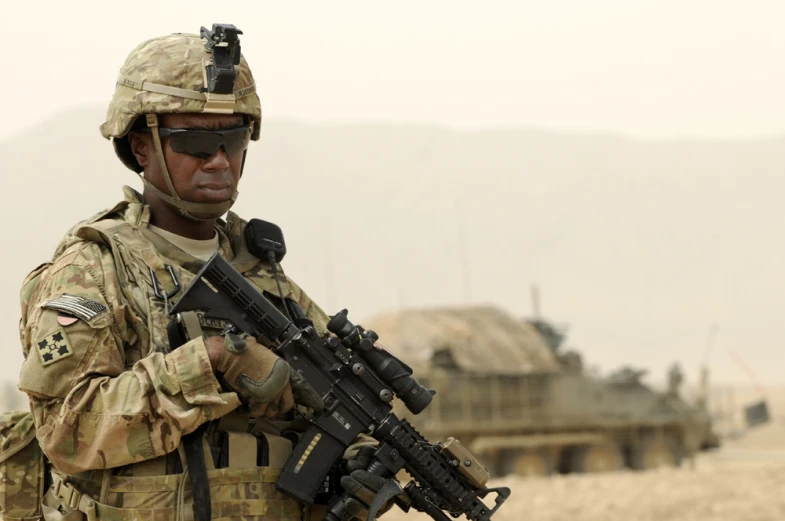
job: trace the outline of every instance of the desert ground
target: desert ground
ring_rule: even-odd
[[[490,485],[511,487],[512,495],[493,518],[494,521],[515,521],[528,519],[540,521],[613,521],[617,520],[654,521],[772,521],[785,519],[785,419],[776,416],[770,423],[742,433],[735,439],[726,440],[721,449],[701,454],[681,467],[644,472],[627,471],[605,474],[561,475],[544,478],[526,479],[514,477],[494,480]],[[422,514],[405,514],[396,508],[383,517],[388,521],[424,521],[430,518]]]
[[[741,413],[743,406],[762,398],[759,390],[741,387],[714,388],[711,401],[718,431],[725,436],[721,449],[699,454],[692,462],[686,461],[681,467],[644,472],[623,471],[616,473],[587,475],[573,474],[530,479],[507,477],[493,480],[489,486],[508,486],[512,491],[511,497],[493,517],[493,521],[515,521],[529,519],[539,521],[762,521],[785,520],[785,387],[768,388],[766,394],[772,416],[770,423],[749,429],[745,428]],[[388,521],[427,521],[430,517],[417,513],[405,514],[396,507],[382,518]]]

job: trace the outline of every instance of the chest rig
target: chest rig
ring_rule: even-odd
[[[126,202],[103,214],[97,216],[74,230],[72,239],[96,242],[110,249],[115,266],[115,273],[124,298],[127,344],[124,348],[126,368],[153,352],[166,352],[170,350],[167,332],[169,308],[192,279],[203,263],[178,250],[161,252],[159,238],[146,229],[149,213],[141,204]],[[280,471],[291,452],[293,440],[278,436],[281,430],[266,422],[253,424],[239,415],[230,414],[206,428],[202,438],[207,484],[210,489],[212,519],[239,519],[265,521],[299,521],[312,515],[294,500],[276,491],[274,485]],[[75,476],[54,473],[54,483],[45,497],[44,518],[62,520],[136,519],[167,520],[194,519],[193,507],[194,499],[182,443],[176,453],[109,471],[91,471]],[[222,229],[222,253],[250,281],[262,291],[277,296],[278,290],[269,265],[252,256],[244,246],[241,233],[232,233],[232,229],[242,229],[242,222],[234,216],[229,218],[238,220]],[[205,335],[220,334],[226,324],[196,316],[198,325]],[[285,278],[280,279],[284,299],[297,300],[298,296]],[[67,515],[58,518],[52,508]]]

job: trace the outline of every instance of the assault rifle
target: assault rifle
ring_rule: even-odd
[[[510,494],[509,487],[486,488],[488,473],[458,441],[451,438],[444,444],[427,441],[406,419],[400,419],[393,413],[392,402],[396,395],[412,413],[418,414],[431,402],[432,394],[415,380],[409,367],[377,344],[377,334],[351,324],[345,310],[333,316],[326,328],[334,335],[320,336],[307,321],[289,319],[227,262],[216,253],[203,267],[172,309],[172,316],[188,311],[202,311],[206,317],[227,321],[232,332],[249,334],[273,346],[273,351],[304,376],[324,401],[326,408],[315,416],[285,465],[275,485],[278,490],[306,504],[312,504],[325,479],[340,461],[345,450],[360,433],[368,434],[379,442],[367,471],[389,479],[403,469],[413,478],[403,489],[411,500],[411,507],[441,521],[464,515],[471,521],[489,521]],[[368,518],[373,520],[379,508],[402,490],[397,481],[390,479],[389,483],[398,490],[381,490],[370,508]],[[346,520],[348,495],[335,496],[329,507],[328,521]],[[495,505],[489,507],[481,500],[495,492]],[[397,502],[405,511],[410,506]]]

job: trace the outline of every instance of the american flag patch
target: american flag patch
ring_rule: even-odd
[[[95,301],[67,294],[65,294],[58,298],[45,303],[42,307],[50,309],[55,309],[70,314],[86,321],[92,320],[103,313],[107,311],[107,307]]]

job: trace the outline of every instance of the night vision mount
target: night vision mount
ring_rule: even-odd
[[[235,66],[240,64],[241,49],[238,35],[244,34],[232,24],[213,24],[211,30],[201,26],[200,36],[206,39],[205,48],[213,54],[213,63],[206,66],[207,81],[206,92],[220,94],[232,94],[236,75]]]

